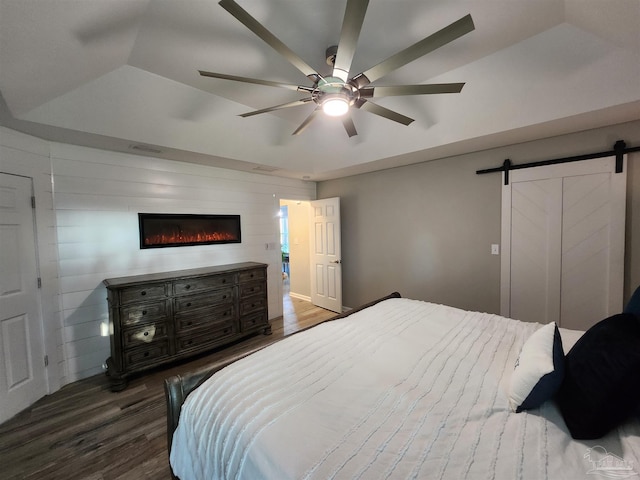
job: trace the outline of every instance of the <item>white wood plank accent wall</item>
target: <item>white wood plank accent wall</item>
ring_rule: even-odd
[[[0,126],[0,171],[33,178],[37,206],[36,213],[39,265],[43,286],[41,294],[47,353],[49,357],[49,391],[53,392],[68,383],[102,372],[102,365],[110,354],[106,292],[102,284],[104,278],[248,261],[268,263],[269,313],[272,319],[282,314],[278,211],[280,198],[311,200],[316,196],[316,183],[152,158],[47,142]],[[241,215],[242,243],[140,250],[138,235],[138,212],[161,213],[207,213],[236,214]]]
[[[269,263],[268,273],[270,318],[282,315],[282,299],[279,295],[278,282],[282,282],[278,264],[280,257],[277,213],[280,197],[305,199],[315,199],[315,183],[111,152],[61,144],[51,144],[51,160],[55,184],[54,195],[57,226],[64,347],[70,381],[101,372],[103,363],[109,355],[108,318],[105,289],[101,283],[105,278],[249,261]],[[241,218],[242,243],[140,250],[138,234],[138,212],[168,213],[240,214]]]

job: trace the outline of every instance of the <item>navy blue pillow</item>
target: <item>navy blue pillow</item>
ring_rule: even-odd
[[[594,439],[602,437],[629,417],[640,406],[640,317],[630,313],[621,313],[601,321],[588,330],[567,354],[565,360],[565,375],[556,400],[573,439]]]

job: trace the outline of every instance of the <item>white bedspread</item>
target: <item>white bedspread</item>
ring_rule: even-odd
[[[582,442],[572,440],[554,403],[548,401],[539,409],[517,414],[510,411],[505,391],[515,362],[523,343],[540,325],[408,299],[391,299],[342,320],[332,321],[286,339],[224,369],[191,394],[183,407],[170,455],[173,472],[183,480],[212,479],[382,479],[386,478],[453,479],[553,479],[606,478],[594,474],[596,456],[609,454],[619,459],[629,476],[617,478],[638,478],[640,454],[640,422],[630,422],[601,440]]]

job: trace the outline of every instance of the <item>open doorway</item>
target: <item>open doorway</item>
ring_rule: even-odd
[[[282,257],[283,305],[284,314],[292,309],[292,299],[310,302],[311,298],[310,275],[309,213],[310,205],[308,201],[281,199],[280,204],[280,245]]]
[[[288,209],[288,205],[282,205],[281,203],[279,212],[280,238],[280,247],[282,259],[282,269],[283,291],[283,295],[287,295],[289,293],[290,285],[290,273],[289,262],[290,258],[289,239],[289,228]]]

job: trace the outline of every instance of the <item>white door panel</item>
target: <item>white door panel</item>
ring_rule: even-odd
[[[311,202],[310,216],[311,258],[312,265],[311,288],[311,302],[316,305],[337,312],[342,312],[341,244],[340,213],[339,198],[331,198]]]
[[[2,322],[1,332],[3,343],[5,371],[7,380],[7,386],[9,391],[13,390],[23,383],[28,381],[33,378],[29,341],[28,317],[25,315],[8,318],[4,318]]]
[[[562,305],[561,314],[566,328],[580,329],[587,325],[591,325],[617,311],[610,310],[610,296],[618,294],[610,291],[610,275],[617,275],[610,267],[610,248],[612,244],[612,232],[618,227],[616,219],[619,213],[612,209],[611,173],[602,173],[568,177],[564,179],[563,189],[564,203],[563,207],[562,280]]]
[[[31,205],[31,179],[23,177],[4,174],[0,174],[0,362],[0,422],[8,419],[46,394],[42,322],[38,311],[37,274],[33,213]]]
[[[560,307],[558,293],[560,278],[556,268],[560,261],[559,239],[561,219],[554,207],[560,199],[556,190],[562,180],[556,179],[545,179],[528,182],[514,183],[512,190],[512,227],[511,244],[512,272],[510,316],[521,320],[545,323],[558,320]],[[528,272],[521,276],[519,272]]]
[[[326,296],[324,289],[325,283],[323,279],[325,278],[324,269],[324,265],[320,265],[316,264],[315,269],[315,294],[322,297]]]

